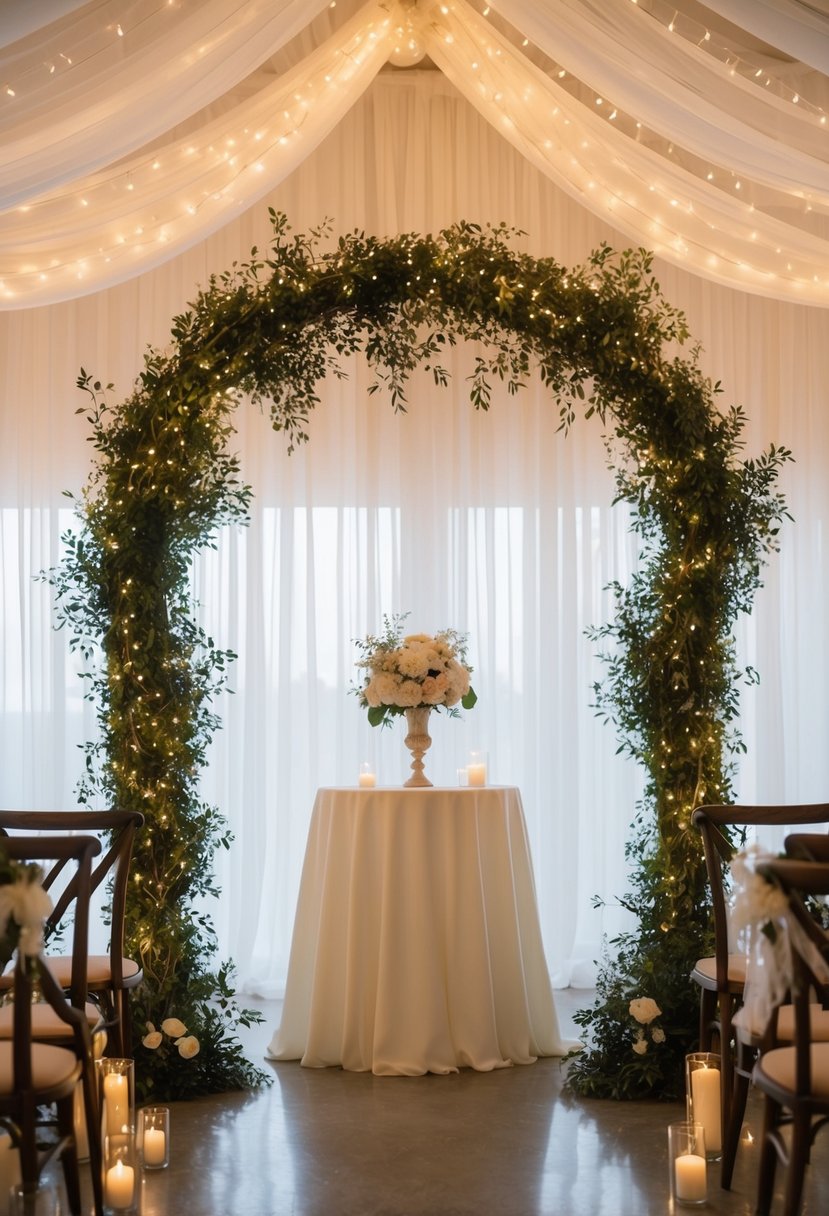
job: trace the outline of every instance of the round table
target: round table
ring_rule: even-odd
[[[269,1058],[390,1075],[456,1072],[461,1066],[484,1070],[534,1062],[539,1055],[562,1055],[571,1045],[561,1041],[540,931],[531,862],[520,795],[516,787],[377,789],[327,788],[318,791],[312,815],[300,887],[281,1024],[268,1049]]]

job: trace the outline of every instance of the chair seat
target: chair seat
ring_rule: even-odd
[[[87,966],[87,981],[89,987],[108,986],[112,981],[112,972],[110,955],[88,955]],[[53,957],[46,955],[46,961],[50,970],[61,987],[67,988],[70,982],[72,963],[71,956],[57,956]],[[142,978],[141,969],[135,961],[129,958],[122,958],[122,973],[126,985],[131,987]]]
[[[40,1091],[48,1091],[74,1085],[81,1076],[82,1068],[75,1053],[67,1049],[46,1044],[32,1044],[31,1053],[33,1088]],[[6,1096],[12,1094],[14,1086],[13,1081],[12,1045],[10,1041],[0,1042],[0,1095]]]
[[[794,1092],[796,1087],[796,1048],[792,1046],[772,1049],[764,1054],[755,1066],[754,1073],[755,1083],[762,1087],[765,1080],[778,1087]],[[811,1044],[810,1054],[812,1076],[811,1093],[821,1101],[829,1101],[829,1043]]]
[[[72,1037],[72,1029],[55,1011],[47,1002],[33,1004],[31,1018],[33,1040],[54,1039],[67,1039]],[[13,1036],[13,1005],[7,1005],[0,1008],[0,1040],[10,1040]],[[93,1003],[86,1003],[85,1008],[86,1017],[92,1031],[102,1022],[100,1010]]]
[[[696,964],[691,974],[691,978],[701,987],[716,990],[717,986],[717,967],[716,958],[712,956],[699,959]],[[747,964],[745,954],[729,954],[728,959],[728,982],[734,991],[739,991],[745,984]]]
[[[824,1010],[820,1003],[812,1003],[809,1008],[810,1022],[810,1039],[820,1042],[829,1042],[829,1010]],[[778,1008],[777,1039],[784,1043],[794,1042],[794,1005],[785,1005]]]

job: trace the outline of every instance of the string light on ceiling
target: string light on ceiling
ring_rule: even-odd
[[[390,55],[394,22],[386,6],[371,3],[294,69],[247,101],[187,137],[130,158],[65,189],[0,214],[0,307],[76,296],[88,284],[89,290],[116,283],[189,247],[256,201],[297,166],[330,131],[343,113],[362,93]]]

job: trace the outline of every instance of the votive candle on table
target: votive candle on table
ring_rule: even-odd
[[[686,1085],[689,1120],[703,1125],[707,1156],[712,1159],[722,1155],[722,1109],[720,1056],[714,1053],[698,1052],[686,1056]]]
[[[467,785],[481,788],[487,784],[487,774],[486,753],[474,751],[470,753],[469,762],[467,766]]]
[[[359,776],[359,788],[374,788],[376,785],[376,776],[370,763],[366,761],[361,764]]]

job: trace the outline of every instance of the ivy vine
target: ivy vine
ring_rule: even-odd
[[[224,524],[245,522],[251,495],[231,452],[233,411],[244,397],[265,408],[291,449],[308,438],[307,425],[325,375],[342,376],[342,358],[361,351],[373,371],[372,391],[384,391],[397,411],[405,409],[408,374],[425,364],[438,386],[449,380],[440,355],[460,340],[478,344],[468,392],[474,408],[488,409],[495,381],[517,394],[535,371],[550,392],[565,432],[579,413],[605,421],[619,498],[633,505],[643,556],[630,587],[615,587],[616,615],[595,633],[607,660],[607,680],[595,689],[598,711],[614,723],[624,749],[647,770],[647,784],[629,851],[634,864],[631,894],[622,899],[639,917],[639,931],[623,937],[601,973],[597,1005],[580,1015],[592,1042],[570,1067],[570,1084],[581,1093],[671,1093],[695,1029],[695,1002],[687,974],[709,940],[709,909],[700,842],[689,821],[693,806],[730,797],[738,692],[732,633],[736,615],[748,611],[786,508],[775,482],[789,452],[774,445],[755,460],[739,456],[745,416],[737,406],[720,412],[696,358],[669,354],[688,340],[685,318],[663,298],[646,252],[599,250],[576,271],[518,252],[513,230],[460,223],[434,238],[410,234],[384,240],[356,232],[331,242],[328,228],[294,235],[284,216],[272,212],[273,244],[211,281],[173,325],[169,350],[149,350],[130,396],[110,405],[111,389],[81,371],[96,460],[77,506],[80,528],[66,538],[67,559],[50,574],[73,645],[89,660],[88,693],[98,712],[99,736],[87,746],[81,800],[142,810],[147,823],[136,850],[128,910],[128,950],[140,957],[146,980],[134,1003],[138,1073],[143,1092],[171,1098],[256,1083],[262,1076],[242,1056],[234,1030],[256,1016],[236,1006],[229,968],[215,968],[216,942],[210,918],[193,910],[215,891],[211,859],[232,841],[220,813],[199,797],[199,775],[217,719],[211,706],[232,658],[195,624],[187,580],[192,560]],[[197,1057],[171,1061],[142,1046],[146,1027],[175,1016],[202,1042]],[[659,1050],[638,1051],[628,1001],[640,995],[658,1000],[666,1033]]]

